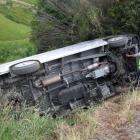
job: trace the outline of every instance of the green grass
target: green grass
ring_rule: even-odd
[[[22,24],[17,23],[11,20],[6,18],[4,15],[0,14],[0,63],[6,62],[21,58],[32,55],[36,53],[36,49],[33,44],[29,41],[29,37],[31,30],[31,28]]]
[[[36,49],[32,42],[31,44],[29,37],[30,38],[31,29],[30,25],[33,18],[33,9],[31,8],[20,5],[16,6],[8,7],[5,5],[0,5],[0,63],[2,63],[14,60],[32,55],[36,53]],[[35,0],[31,1],[33,2],[32,5],[35,1]],[[26,2],[28,2],[27,0]]]
[[[9,19],[18,23],[21,23],[26,25],[30,25],[33,18],[33,9],[28,8],[20,6],[19,7],[15,6],[17,7],[12,6],[14,7],[8,7],[5,5],[0,5],[0,13],[1,13],[7,17]]]
[[[35,5],[38,3],[38,0],[22,0],[22,1]]]
[[[92,115],[90,114],[92,114],[94,110],[90,109],[86,111],[82,110],[78,110],[73,112],[66,116],[61,118],[53,119],[49,117],[45,116],[44,117],[40,117],[37,112],[33,113],[34,112],[32,108],[30,109],[25,109],[15,111],[9,107],[7,107],[3,109],[0,109],[0,140],[74,140],[74,137],[76,138],[78,133],[79,138],[80,137],[80,140],[83,140],[88,137],[91,132],[94,133],[94,132],[96,128],[96,123]],[[68,136],[66,135],[64,134],[68,134]],[[79,140],[79,139],[75,139],[75,140]]]
[[[134,121],[135,117],[135,112],[137,116],[137,114],[138,108],[140,104],[140,96],[139,91],[134,91],[119,97],[115,98],[111,101],[107,102],[103,102],[103,103],[85,110],[83,109],[78,109],[73,111],[67,115],[59,118],[53,119],[47,116],[44,116],[40,117],[38,112],[33,108],[21,108],[17,105],[16,107],[10,106],[3,107],[0,103],[0,140],[89,140],[94,138],[94,133],[95,135],[97,131],[99,135],[100,133],[102,128],[106,128],[110,131],[111,130],[115,131],[117,127],[118,128],[122,129],[125,124],[126,127],[126,124],[130,124]]]
[[[9,40],[7,41],[15,40],[24,39],[29,37],[29,34],[31,31],[30,27],[24,26],[26,25],[19,24],[8,19],[4,16],[1,14],[0,15],[0,41],[5,41]]]
[[[30,27],[26,26],[22,24],[19,24],[8,19],[1,14],[0,15],[0,63],[2,63],[14,60],[28,56],[32,55],[36,53],[36,49],[33,44],[29,41],[29,36],[31,31]]]
[[[36,53],[36,49],[33,44],[28,40],[30,39],[22,39],[24,40],[10,41],[0,41],[0,63],[6,62],[14,60],[28,56],[32,55]]]
[[[44,117],[40,118],[38,114],[33,114],[31,110],[29,111],[27,110],[23,110],[21,114],[21,112],[15,112],[8,108],[3,109],[5,110],[0,111],[0,140],[50,140],[50,138],[54,129],[56,126],[55,120],[51,119],[52,118]],[[17,118],[20,116],[20,119]]]

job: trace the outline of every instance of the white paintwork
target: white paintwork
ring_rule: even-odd
[[[78,53],[82,52],[96,48],[107,45],[108,43],[105,41],[101,39],[95,39],[97,40],[88,41],[80,43],[73,45],[58,49],[43,53],[21,59],[14,61],[6,63],[0,65],[0,75],[2,75],[8,73],[9,73],[9,68],[13,65],[24,61],[33,60],[38,60],[42,63],[48,62],[54,60],[68,56]]]

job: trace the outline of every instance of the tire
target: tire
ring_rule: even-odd
[[[37,71],[41,68],[41,65],[39,61],[33,60],[28,60],[30,61],[26,61],[18,63],[10,67],[10,70],[12,74],[17,75],[24,75],[33,73]]]
[[[119,36],[112,38],[108,40],[109,46],[112,47],[121,47],[127,44],[128,42],[128,37],[124,36]]]

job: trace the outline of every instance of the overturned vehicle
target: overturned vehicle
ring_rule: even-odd
[[[127,57],[128,54],[137,54],[140,50],[140,40],[138,36],[133,34],[129,34],[127,35],[122,35],[113,37],[109,37],[101,39],[97,39],[92,41],[88,41],[66,47],[22,59],[0,65],[0,101],[1,103],[6,101],[10,102],[19,103],[25,103],[28,105],[39,106],[40,110],[48,114],[55,115],[60,114],[68,110],[72,110],[78,107],[85,106],[92,104],[99,100],[106,99],[120,93],[120,88],[132,85],[134,84],[138,77],[138,68],[137,66],[138,58]]]

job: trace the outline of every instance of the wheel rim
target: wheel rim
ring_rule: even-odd
[[[27,62],[23,62],[16,65],[15,67],[19,68],[22,67],[32,65],[36,62],[32,61],[25,61]]]
[[[120,37],[118,37],[109,39],[109,41],[113,42],[114,41],[122,40],[124,37],[122,36]]]

